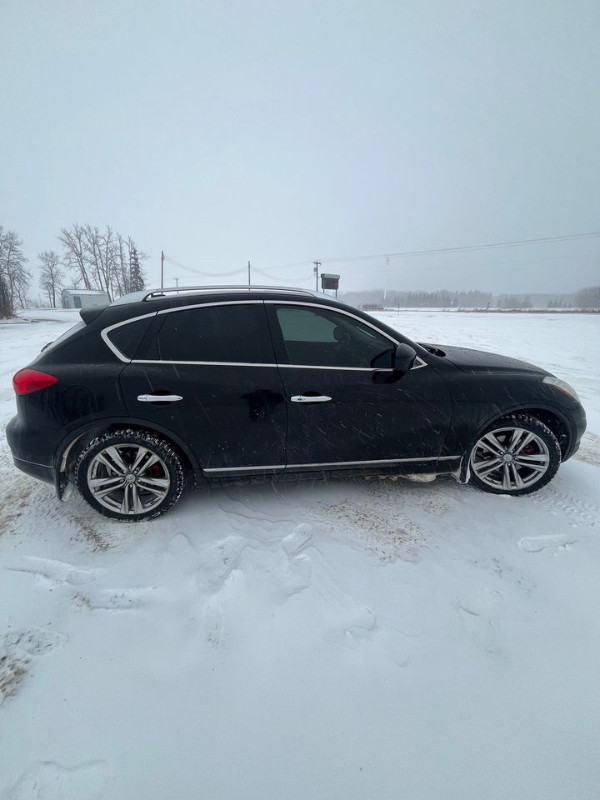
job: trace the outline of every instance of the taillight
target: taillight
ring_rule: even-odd
[[[13,385],[15,393],[20,396],[36,392],[50,387],[58,382],[58,378],[53,376],[33,369],[25,368],[16,373],[13,378]]]

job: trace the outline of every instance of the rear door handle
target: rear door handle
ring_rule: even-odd
[[[291,397],[291,401],[297,403],[302,403],[306,404],[311,403],[322,403],[331,401],[333,399],[330,397],[325,395],[311,394],[303,394],[299,395],[295,395]]]
[[[150,394],[142,394],[137,397],[137,400],[141,402],[156,403],[167,403],[176,402],[182,400],[182,396],[176,395]]]

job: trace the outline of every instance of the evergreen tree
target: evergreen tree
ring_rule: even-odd
[[[129,291],[134,292],[143,290],[145,287],[145,278],[140,263],[140,258],[135,244],[132,241],[130,248],[130,263],[129,286]]]

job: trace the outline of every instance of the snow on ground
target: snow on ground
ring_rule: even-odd
[[[574,384],[584,397],[592,423],[584,457],[565,464],[552,484],[526,499],[488,496],[444,478],[428,485],[354,480],[204,490],[189,496],[171,513],[153,523],[123,526],[98,517],[79,498],[60,506],[48,488],[13,469],[2,430],[15,409],[9,377],[69,325],[66,321],[0,326],[0,696],[0,799],[5,800],[189,800],[266,800],[441,800],[585,799],[599,797],[600,641],[600,499],[598,461],[600,434],[600,381],[595,353],[598,319],[582,315],[508,315],[384,313],[382,317],[416,339],[493,349],[543,364]]]
[[[18,311],[18,318],[25,321],[42,322],[64,322],[74,324],[80,321],[81,318],[78,309],[60,309],[32,308]]]
[[[572,384],[577,391],[586,409],[590,429],[600,434],[600,398],[598,392],[598,340],[600,336],[600,314],[551,314],[452,312],[388,312],[374,312],[374,316],[400,331],[410,338],[435,344],[454,344],[516,357],[537,364]]]

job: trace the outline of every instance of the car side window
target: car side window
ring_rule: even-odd
[[[158,333],[158,347],[160,360],[169,361],[215,362],[220,363],[273,363],[274,359],[263,304],[232,304],[228,305],[199,307],[169,312],[164,315],[165,319]]]
[[[276,314],[289,364],[307,366],[318,366],[360,368],[392,368],[395,344],[389,339],[366,325],[346,315],[330,310],[287,305],[276,306]]]
[[[108,338],[117,350],[127,358],[132,359],[135,357],[136,351],[143,337],[149,326],[151,321],[151,317],[149,317],[118,326],[108,333]]]

